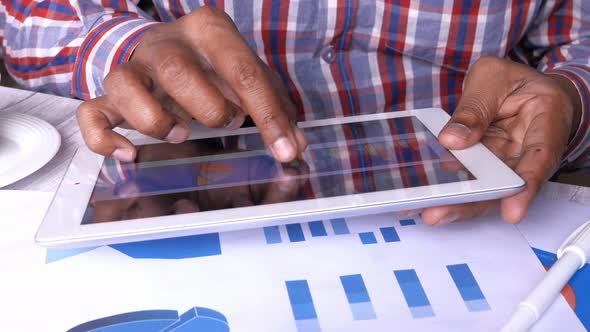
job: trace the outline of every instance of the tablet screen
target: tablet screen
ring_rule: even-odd
[[[106,158],[97,180],[82,223],[88,224],[213,210],[355,194],[473,180],[474,176],[448,151],[439,144],[437,138],[414,116],[304,128],[309,145],[299,160],[288,164],[277,163],[266,149],[259,134],[250,134],[195,140],[176,145],[165,143],[139,146],[136,160],[132,163],[123,163]]]

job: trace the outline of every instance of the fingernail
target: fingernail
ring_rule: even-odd
[[[296,153],[295,149],[290,141],[285,137],[281,137],[274,142],[270,147],[272,151],[274,156],[282,162],[287,162],[291,160],[295,157]]]
[[[245,120],[245,114],[241,112],[237,113],[235,113],[231,119],[230,119],[224,124],[224,128],[227,129],[232,130],[240,128],[243,124]]]
[[[460,123],[450,123],[445,126],[445,127],[443,131],[447,134],[452,134],[451,135],[465,139],[467,139],[471,133],[471,129],[468,127]]]
[[[445,225],[456,221],[460,218],[460,214],[455,212],[456,213],[451,213],[442,218],[439,222],[435,224],[436,226]]]
[[[133,151],[132,151],[128,149],[118,148],[112,153],[111,158],[114,159],[124,162],[131,162],[134,160]]]
[[[183,142],[187,139],[188,135],[188,131],[183,125],[177,124],[170,130],[170,131],[166,137],[165,140],[171,143],[179,143]]]

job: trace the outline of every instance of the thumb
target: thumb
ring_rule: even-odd
[[[442,145],[450,149],[464,149],[480,141],[487,129],[494,120],[504,99],[508,96],[510,92],[507,88],[507,77],[502,74],[505,60],[489,58],[484,58],[475,63],[468,73],[465,79],[463,93],[458,105],[451,118],[439,135],[439,140]]]

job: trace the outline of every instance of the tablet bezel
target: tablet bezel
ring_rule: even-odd
[[[54,197],[47,213],[35,237],[36,242],[44,246],[61,248],[98,245],[213,232],[235,230],[310,220],[327,219],[336,216],[349,216],[423,207],[432,205],[449,204],[498,198],[520,191],[526,183],[481,143],[467,149],[451,152],[477,179],[468,181],[390,190],[256,206],[202,212],[82,225],[81,222],[104,158],[83,147],[77,151]],[[301,122],[298,126],[302,128],[317,126],[414,116],[436,136],[451,117],[441,108],[422,109]],[[243,128],[233,131],[201,128],[192,132],[190,139],[229,136],[256,132],[256,128]],[[160,143],[156,140],[145,139],[142,144]]]

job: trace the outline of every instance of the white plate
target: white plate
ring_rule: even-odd
[[[57,130],[51,125],[43,120],[37,118],[27,114],[12,112],[7,113],[0,113],[0,187],[4,187],[25,177],[31,174],[39,169],[53,158],[59,149],[61,142],[61,137]]]

